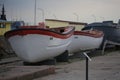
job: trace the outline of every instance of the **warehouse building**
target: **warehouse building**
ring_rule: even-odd
[[[66,26],[75,26],[75,30],[80,30],[86,25],[88,24],[86,23],[79,22],[67,21],[62,20],[50,19],[45,19],[45,22],[46,26],[49,26],[49,28],[61,27]]]

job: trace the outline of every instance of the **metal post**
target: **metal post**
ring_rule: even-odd
[[[42,21],[45,22],[44,10],[45,9],[39,8],[37,9],[40,10],[41,10],[42,14]]]
[[[104,55],[106,45],[108,42],[106,39],[103,44],[102,51],[102,55]]]
[[[34,25],[36,25],[36,0],[35,0],[35,4],[34,11]]]
[[[86,80],[88,80],[88,70],[89,72],[88,68],[89,66],[88,65],[89,63],[87,62],[92,60],[91,59],[87,54],[86,52],[82,53],[85,55],[86,61]]]
[[[86,56],[86,80],[88,80],[88,58]]]
[[[72,13],[76,16],[77,23],[79,21],[79,17],[76,13]]]

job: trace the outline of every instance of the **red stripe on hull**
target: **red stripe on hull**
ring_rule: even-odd
[[[71,29],[71,31],[66,34],[58,33],[54,31],[52,31],[48,29],[49,30],[43,29],[22,29],[10,31],[9,30],[6,34],[5,32],[5,37],[8,38],[12,37],[13,36],[18,35],[23,36],[29,34],[38,34],[43,35],[52,36],[58,38],[64,39],[68,38],[73,35],[74,29],[75,28]]]
[[[94,31],[74,31],[74,35],[78,35],[89,36],[97,38],[102,37],[104,35],[102,31],[92,30]]]

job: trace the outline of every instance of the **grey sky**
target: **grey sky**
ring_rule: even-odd
[[[120,17],[120,0],[36,0],[37,2],[37,22],[39,22],[43,21],[42,12],[40,9],[40,8],[44,10],[44,12],[45,18],[65,20],[72,21],[77,21],[77,18],[79,18],[78,21],[81,22],[85,22],[89,23],[97,21],[110,20],[114,20],[116,23]],[[33,23],[34,21],[34,4],[35,0],[0,0],[0,4],[5,4],[6,13],[8,20],[24,20],[25,22],[29,22]],[[1,9],[2,5],[1,7],[0,5],[0,11]]]

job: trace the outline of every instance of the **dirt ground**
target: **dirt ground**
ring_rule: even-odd
[[[92,57],[92,61],[89,61],[89,80],[120,80],[120,51],[111,51],[113,52],[108,52],[110,53],[102,56]],[[85,75],[85,60],[79,61],[81,60],[75,60],[77,61],[73,61],[69,63],[65,63],[59,64],[55,66],[56,70],[56,73],[55,74],[40,78],[36,79],[33,80],[86,80]]]

